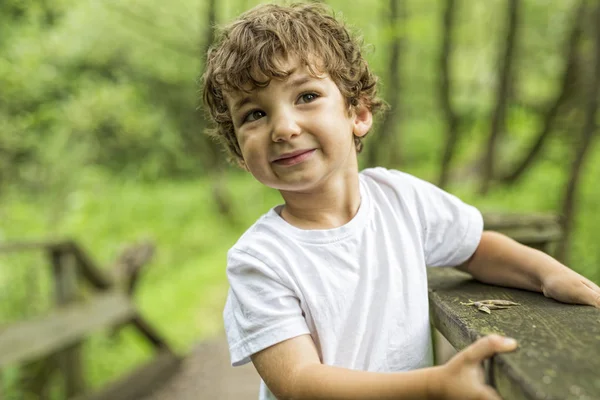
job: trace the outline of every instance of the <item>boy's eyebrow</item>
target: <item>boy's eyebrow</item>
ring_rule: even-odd
[[[287,86],[300,86],[312,80],[313,78],[312,76],[308,75],[302,75],[295,78],[288,82],[287,81]]]
[[[293,79],[286,83],[286,86],[296,86],[294,87],[300,86],[314,79],[311,75],[302,75]],[[251,96],[244,96],[235,102],[233,109],[239,109],[250,102],[251,102]]]
[[[243,106],[251,101],[250,97],[249,96],[245,96],[243,97],[234,103],[234,105],[233,109],[239,109]]]

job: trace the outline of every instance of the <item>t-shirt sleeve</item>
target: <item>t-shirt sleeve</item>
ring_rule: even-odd
[[[236,250],[230,250],[228,254],[228,261],[227,274],[230,287],[224,311],[224,323],[230,350],[231,362],[233,366],[243,365],[250,361],[250,356],[255,353],[282,341],[301,335],[310,333],[303,315],[299,299],[291,289],[285,285],[274,270],[255,257],[242,251]]]
[[[465,203],[455,196],[426,181],[397,170],[389,170],[378,168],[371,173],[379,175],[392,184],[400,199],[402,208],[408,211],[419,227],[426,265],[431,267],[440,266],[457,266],[469,259],[479,244],[483,230],[483,219],[481,213],[474,207]]]
[[[426,181],[411,176],[415,191],[415,204],[421,223],[424,252],[426,265],[431,267],[440,266],[457,266],[468,260],[474,253],[479,244],[483,230],[483,219],[479,210],[472,206],[465,203],[455,196]]]

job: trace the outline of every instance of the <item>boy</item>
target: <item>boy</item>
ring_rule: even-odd
[[[232,159],[264,185],[279,190],[285,202],[260,218],[229,251],[227,271],[230,289],[224,315],[233,366],[252,361],[261,377],[260,399],[499,399],[497,392],[484,384],[480,363],[494,353],[515,350],[516,341],[495,335],[483,337],[442,366],[433,367],[425,266],[457,266],[480,281],[538,291],[561,301],[600,306],[600,287],[543,253],[521,245],[497,233],[483,231],[481,214],[455,197],[406,173],[380,168],[358,171],[357,154],[382,102],[376,95],[376,80],[361,55],[359,42],[320,4],[297,4],[288,6],[266,5],[249,10],[225,29],[209,53],[204,78],[204,100],[217,126],[212,133],[224,144]]]

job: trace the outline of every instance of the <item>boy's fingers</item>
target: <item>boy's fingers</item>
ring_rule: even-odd
[[[497,392],[497,391],[490,387],[487,387],[484,389],[485,395],[483,398],[486,400],[503,400]]]
[[[582,300],[587,304],[595,306],[596,308],[600,308],[600,291],[597,291],[587,286],[585,288],[584,298]]]
[[[496,353],[510,351],[514,350],[517,346],[516,340],[498,335],[492,334],[479,339],[471,345],[464,351],[464,355],[467,360],[474,363],[478,363],[485,359],[492,357]]]
[[[587,286],[596,291],[599,293],[600,293],[600,286],[599,286],[590,280],[584,277],[583,278],[583,283]]]

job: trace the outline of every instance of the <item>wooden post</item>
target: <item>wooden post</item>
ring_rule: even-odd
[[[76,259],[70,252],[60,249],[52,248],[50,252],[55,282],[55,301],[58,307],[64,306],[77,301],[77,270]],[[81,343],[78,343],[56,354],[57,361],[60,369],[63,373],[65,381],[65,394],[67,398],[75,396],[84,392],[85,388],[85,383],[82,365],[81,348]]]

